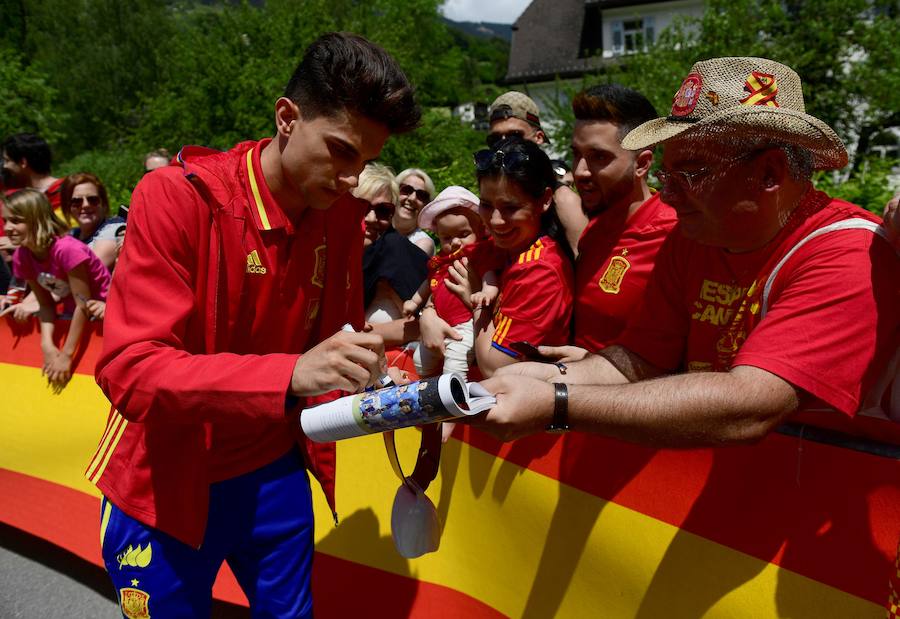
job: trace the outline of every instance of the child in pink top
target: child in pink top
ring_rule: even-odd
[[[44,356],[43,371],[51,385],[59,392],[71,379],[72,359],[83,332],[85,323],[90,319],[102,319],[110,283],[109,271],[87,245],[66,234],[68,228],[54,213],[44,193],[31,189],[23,189],[8,197],[2,207],[5,234],[17,249],[13,257],[13,272],[16,277],[27,282],[40,305],[41,345]],[[57,349],[53,336],[55,327],[57,298],[62,301],[65,314],[71,313],[71,323],[68,334],[62,347]]]

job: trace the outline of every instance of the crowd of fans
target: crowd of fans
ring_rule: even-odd
[[[620,85],[596,86],[575,96],[572,166],[549,158],[538,106],[523,93],[507,92],[492,103],[487,148],[473,154],[478,195],[456,185],[438,191],[426,170],[411,168],[396,174],[384,164],[368,163],[351,194],[365,208],[362,271],[365,326],[401,355],[408,353],[419,376],[453,372],[482,378],[498,404],[474,423],[507,440],[550,429],[594,432],[646,444],[673,446],[720,445],[758,440],[793,412],[820,405],[851,416],[868,404],[869,389],[898,357],[898,199],[887,204],[882,227],[873,214],[814,190],[812,171],[845,167],[848,152],[831,129],[804,111],[799,79],[788,67],[759,58],[698,62],[677,91],[669,115],[660,117],[644,95]],[[2,310],[15,322],[39,318],[45,377],[58,392],[71,378],[75,353],[91,322],[102,323],[108,291],[125,238],[126,219],[112,215],[103,181],[88,171],[54,179],[48,144],[34,135],[20,134],[3,142]],[[648,182],[660,143],[665,143],[658,193]],[[143,161],[148,173],[172,160],[166,151],[153,151]],[[266,273],[258,249],[247,255],[247,277]],[[61,342],[56,331],[57,318],[69,318],[68,336]],[[317,245],[312,285],[324,288],[319,266]],[[137,225],[131,234],[136,248],[146,228]],[[139,257],[130,257],[120,267],[127,274]],[[111,325],[120,296],[110,306]]]
[[[40,323],[44,373],[53,389],[60,392],[71,378],[73,358],[78,347],[86,343],[86,323],[103,320],[106,299],[115,265],[124,240],[126,221],[124,216],[112,216],[107,192],[103,182],[94,174],[81,171],[59,179],[51,175],[51,150],[46,141],[33,134],[17,134],[6,139],[2,144],[3,163],[2,188],[4,195],[2,210],[3,234],[0,238],[0,314],[23,324],[37,316]],[[67,335],[63,338],[55,331],[60,318],[69,321]]]
[[[633,128],[656,117],[654,108],[640,93],[614,84],[581,92],[572,103],[579,124],[571,145],[573,166],[560,159],[551,160],[542,149],[548,144],[535,102],[520,92],[506,92],[491,104],[487,149],[474,154],[474,169],[480,196],[456,185],[445,188],[439,195],[427,171],[411,167],[397,174],[384,164],[369,163],[352,194],[369,205],[364,225],[364,299],[367,327],[410,355],[420,377],[448,371],[487,377],[504,364],[549,356],[537,347],[555,346],[554,357],[570,361],[604,348],[617,339],[639,302],[654,263],[652,259],[677,219],[646,182],[653,162],[653,150],[625,151],[620,140]],[[125,238],[127,204],[113,216],[104,182],[89,171],[58,178],[51,175],[51,147],[36,134],[16,134],[3,141],[3,233],[0,237],[0,314],[19,322],[40,318],[45,375],[56,390],[62,389],[71,376],[71,360],[86,321],[103,320],[106,292]],[[610,276],[609,241],[629,228],[624,223],[640,209],[645,224],[636,243],[651,257],[645,264],[628,263],[630,291],[598,300],[591,285],[604,266]],[[148,153],[143,160],[145,174],[170,163],[172,154],[161,148]],[[896,197],[885,208],[885,228],[896,232],[899,217]],[[72,320],[68,336],[61,347],[53,329],[57,318]],[[606,284],[616,287],[615,272]]]

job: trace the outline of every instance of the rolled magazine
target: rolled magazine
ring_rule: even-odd
[[[496,399],[478,383],[466,383],[462,375],[454,373],[424,379],[405,385],[394,385],[380,389],[349,396],[303,410],[300,416],[301,427],[308,438],[317,442],[328,442],[442,421],[476,414],[488,410],[496,403]]]

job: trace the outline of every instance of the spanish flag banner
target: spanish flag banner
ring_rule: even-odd
[[[524,617],[691,618],[703,617],[884,618],[900,535],[900,434],[896,425],[872,419],[840,420],[823,416],[798,420],[754,446],[674,451],[644,448],[597,436],[546,434],[505,445],[461,425],[444,449],[439,476],[428,490],[444,526],[440,550],[411,561],[398,555],[390,538],[390,513],[396,483],[379,435],[339,442],[337,504],[341,523],[335,527],[324,498],[315,492],[317,522],[314,591],[317,617]],[[37,327],[0,322],[0,372],[7,404],[0,418],[0,521],[43,538],[99,566],[100,496],[83,475],[102,435],[115,436],[109,426],[109,404],[92,379],[103,335],[95,332],[77,362],[76,375],[60,395],[53,395],[42,375]],[[223,600],[247,603],[226,566],[219,575],[214,594]],[[401,460],[411,465],[420,442],[416,429],[396,433]],[[146,549],[135,549],[135,562]]]

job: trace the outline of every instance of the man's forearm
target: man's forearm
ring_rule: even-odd
[[[612,346],[596,354],[591,354],[579,361],[566,364],[566,374],[552,381],[573,384],[610,385],[620,384],[653,378],[663,375],[663,371],[648,363],[639,356],[619,346]]]
[[[742,366],[728,373],[701,373],[672,376],[630,384],[602,386],[574,385],[569,392],[569,423],[572,430],[598,433],[637,443],[668,447],[693,447],[752,442],[760,439],[798,407],[798,397],[795,389],[777,376],[756,368]]]

